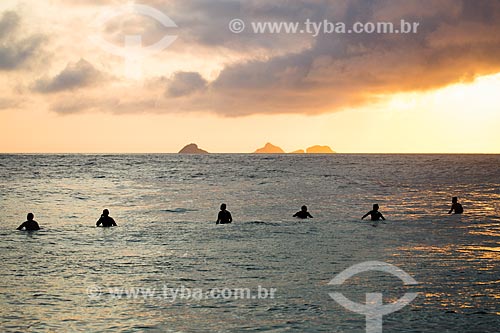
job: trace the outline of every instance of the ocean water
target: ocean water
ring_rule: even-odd
[[[345,309],[328,295],[339,291],[355,302],[364,303],[367,293],[382,292],[385,303],[395,302],[407,292],[418,292],[417,298],[406,307],[383,317],[383,332],[499,332],[500,322],[500,155],[495,155],[198,155],[0,155],[0,331],[8,332],[365,332],[365,316]],[[355,275],[339,286],[328,285],[329,281],[346,268],[368,261],[380,261],[395,265],[413,277],[419,284],[408,286],[393,275],[381,272],[366,272]],[[31,211],[44,230],[25,232],[14,230]],[[115,229],[96,228],[95,223],[104,208],[108,208],[118,225]],[[374,223],[359,218],[377,202],[387,221]],[[215,225],[219,204],[226,202],[234,220],[230,225]],[[466,211],[462,216],[447,215],[452,196],[458,196]],[[315,219],[297,220],[291,217],[304,203]],[[242,287],[251,292],[252,297],[229,297]]]

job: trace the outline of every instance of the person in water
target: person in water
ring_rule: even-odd
[[[32,231],[39,230],[41,229],[39,225],[34,219],[34,214],[32,213],[28,213],[27,216],[27,221],[23,222],[17,229],[18,230],[22,230],[24,227],[26,231]]]
[[[362,219],[366,218],[369,215],[371,215],[371,220],[373,221],[377,221],[381,218],[383,220],[385,220],[384,216],[379,212],[379,206],[378,204],[374,204],[373,207],[373,209],[367,213],[362,217]]]
[[[216,223],[217,224],[227,224],[232,222],[232,217],[230,212],[226,210],[226,204],[222,203],[220,207],[220,212],[218,213],[218,217]]]
[[[449,210],[448,214],[452,214],[450,213],[454,212],[454,214],[462,214],[463,212],[463,208],[461,204],[459,202],[458,204],[458,199],[457,197],[453,197],[452,200],[452,205],[450,210]]]
[[[308,210],[307,206],[303,205],[301,208],[301,210],[294,214],[293,217],[297,217],[303,219],[309,218],[313,218],[313,217],[308,211]]]
[[[104,209],[102,214],[98,221],[96,222],[96,226],[98,227],[102,224],[103,227],[106,227],[117,226],[117,225],[113,218],[109,216],[109,211],[108,209]]]

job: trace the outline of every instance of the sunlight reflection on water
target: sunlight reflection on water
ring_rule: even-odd
[[[500,157],[495,155],[362,155],[294,156],[219,155],[199,156],[160,155],[0,155],[0,213],[2,227],[0,249],[0,327],[5,331],[194,331],[294,331],[298,332],[339,331],[363,331],[366,318],[341,308],[328,297],[330,279],[351,265],[369,260],[386,261],[404,269],[420,283],[412,289],[422,294],[407,307],[384,318],[384,332],[434,332],[449,329],[459,332],[488,332],[489,327],[499,327],[500,227]],[[98,299],[89,299],[87,286],[160,288],[164,284],[199,288],[264,286],[278,288],[277,298],[262,300],[214,300],[170,302],[158,298],[111,300],[108,292]],[[362,302],[366,292],[384,292],[384,302],[396,301],[407,289],[400,281],[384,274],[367,274],[349,278],[342,292]],[[34,234],[14,231],[30,210],[44,229]],[[235,220],[234,224],[215,227],[215,219],[220,202],[226,202]],[[103,208],[109,208],[119,227],[108,230],[93,227]],[[378,202],[387,221],[374,224],[359,218]],[[462,216],[447,216],[452,195],[458,195],[466,211]],[[306,203],[315,219],[307,221],[293,220],[291,215]]]

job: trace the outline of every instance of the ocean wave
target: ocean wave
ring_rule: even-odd
[[[275,222],[257,221],[250,221],[246,222],[243,222],[243,224],[250,225],[264,225],[275,226],[279,226],[280,224]]]
[[[182,213],[198,211],[197,209],[183,208],[176,208],[174,209],[164,209],[160,210],[160,211],[168,213]]]

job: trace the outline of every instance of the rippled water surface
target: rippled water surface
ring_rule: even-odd
[[[498,332],[500,325],[500,155],[332,155],[328,156],[268,155],[0,155],[0,331],[132,332],[137,331],[168,332],[260,332],[365,332],[365,316],[345,310],[327,295],[337,290],[354,301],[363,303],[367,292],[383,292],[385,303],[394,302],[408,292],[419,292],[419,296],[408,306],[397,312],[384,316],[384,332]],[[352,277],[342,286],[327,285],[332,278],[349,266],[371,260],[394,264],[415,278],[420,284],[408,287],[392,275],[380,272],[365,272]],[[196,298],[187,296],[187,291],[249,288],[255,297],[259,287],[276,289],[274,297],[241,299],[218,297]],[[44,230],[29,233],[14,230],[31,211]],[[115,229],[96,228],[95,224],[103,208],[108,208],[118,224]],[[215,221],[221,201],[226,203],[234,218],[234,224],[216,226]],[[359,219],[377,202],[387,221],[374,224]],[[463,216],[447,216],[450,198],[458,195],[466,211]],[[314,219],[299,222],[290,216],[306,203]],[[172,298],[165,286],[184,290],[184,297]],[[148,289],[156,293],[132,297],[127,290]]]

